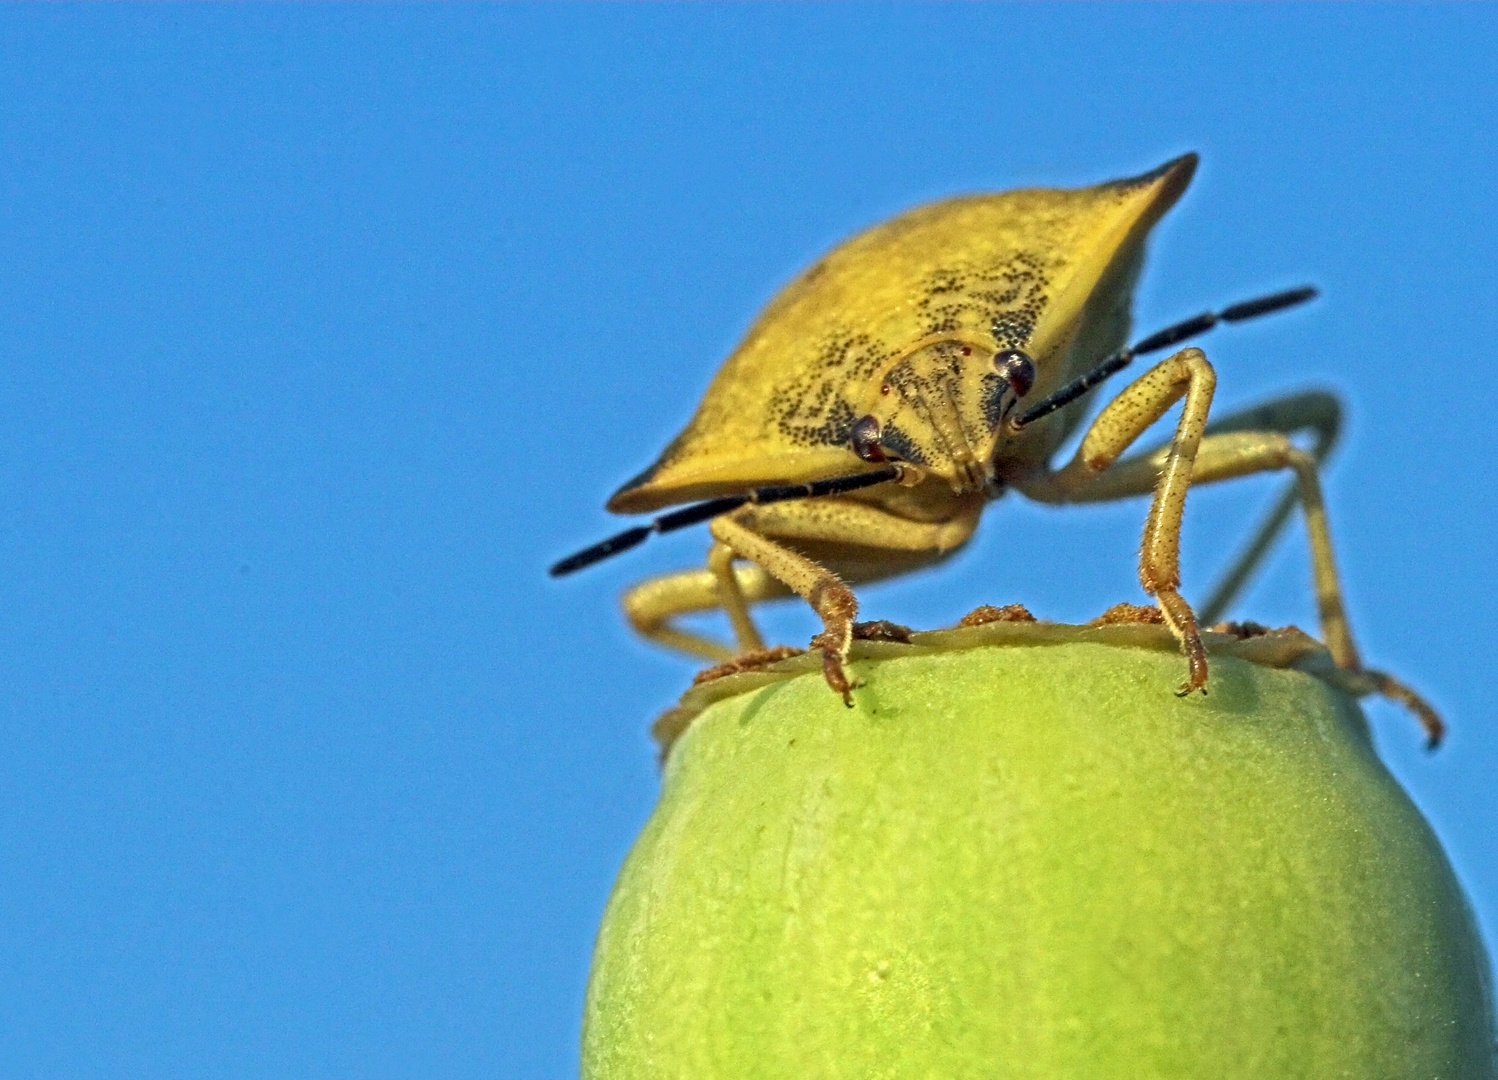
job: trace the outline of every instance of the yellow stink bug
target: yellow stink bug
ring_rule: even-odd
[[[1196,616],[1179,592],[1178,541],[1188,486],[1265,471],[1290,469],[1296,481],[1202,613],[1213,621],[1264,554],[1297,501],[1304,508],[1324,640],[1337,665],[1417,712],[1433,745],[1442,725],[1428,705],[1386,674],[1362,669],[1345,617],[1318,478],[1318,465],[1336,435],[1340,406],[1325,392],[1307,392],[1208,423],[1216,375],[1200,349],[1184,347],[1148,370],[1099,411],[1070,461],[1054,469],[1050,460],[1084,418],[1087,391],[1143,354],[1164,350],[1216,325],[1270,313],[1314,297],[1311,287],[1278,293],[1186,320],[1127,347],[1131,299],[1150,229],[1187,188],[1198,159],[1190,153],[1142,176],[1075,190],[1026,190],[957,198],[910,211],[847,241],[803,273],[768,306],[713,380],[695,416],[650,468],[624,485],[607,503],[611,512],[642,513],[693,502],[560,561],[550,573],[566,575],[660,533],[707,521],[714,541],[705,568],[648,580],[627,593],[623,606],[637,630],[660,643],[721,662],[736,651],[671,624],[673,616],[713,608],[726,610],[742,653],[764,648],[748,609],[757,601],[799,593],[825,624],[811,643],[823,651],[826,681],[851,704],[844,662],[861,625],[850,586],[940,561],[971,538],[985,504],[1011,488],[1047,503],[1099,501],[1151,493],[1138,576],[1187,656],[1187,678],[1178,693],[1205,688],[1209,672]],[[1157,449],[1121,457],[1174,403],[1185,399],[1173,438]],[[1302,450],[1287,437],[1298,430],[1315,435],[1314,449]]]

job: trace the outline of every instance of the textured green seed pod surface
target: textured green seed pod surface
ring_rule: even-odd
[[[1183,661],[1171,652],[1077,643],[983,647],[858,662],[856,708],[846,709],[816,674],[783,679],[708,706],[682,734],[667,759],[660,803],[621,871],[597,944],[584,1024],[583,1075],[591,1080],[727,1080],[731,1078],[1206,1077],[1494,1078],[1494,1033],[1487,961],[1459,886],[1432,832],[1377,758],[1355,700],[1310,675],[1215,656],[1208,697],[1175,698]]]

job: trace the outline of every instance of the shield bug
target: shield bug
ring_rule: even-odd
[[[1099,410],[1070,459],[1055,467],[1051,459],[1085,420],[1088,392],[1144,354],[1164,352],[1214,327],[1275,312],[1314,297],[1310,287],[1275,293],[1188,319],[1127,345],[1132,294],[1150,230],[1187,188],[1198,159],[1190,153],[1141,176],[1074,190],[1033,189],[956,198],[912,210],[846,241],[800,275],[764,311],[715,377],[692,420],[652,465],[613,494],[607,509],[629,515],[676,508],[556,563],[550,573],[562,576],[634,546],[650,536],[706,521],[714,541],[705,568],[652,579],[629,590],[622,602],[632,625],[651,640],[715,661],[764,647],[749,610],[759,601],[798,593],[824,622],[811,646],[822,649],[825,679],[851,705],[845,661],[859,627],[852,585],[894,575],[944,559],[971,538],[985,504],[1011,489],[1044,503],[1076,503],[1150,495],[1138,575],[1185,653],[1187,672],[1179,694],[1207,688],[1208,668],[1197,616],[1179,591],[1179,537],[1188,487],[1266,471],[1289,471],[1295,480],[1202,611],[1202,623],[1214,620],[1247,579],[1298,502],[1304,511],[1324,641],[1339,668],[1414,709],[1434,745],[1443,730],[1430,706],[1389,676],[1362,668],[1344,609],[1317,472],[1340,424],[1339,402],[1326,392],[1305,392],[1209,422],[1216,375],[1200,348],[1173,350]],[[728,647],[672,624],[678,614],[717,608],[727,612],[737,643]],[[1124,455],[1178,401],[1183,405],[1173,436],[1156,448]],[[1313,436],[1311,450],[1290,441],[1297,431]]]

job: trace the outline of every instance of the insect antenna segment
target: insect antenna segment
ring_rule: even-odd
[[[565,576],[636,546],[655,533],[667,533],[706,521],[749,504],[758,505],[849,492],[898,479],[902,473],[898,465],[883,469],[820,480],[802,484],[765,486],[756,488],[745,494],[719,497],[688,505],[658,517],[649,523],[628,529],[557,562],[548,571],[551,577]]]
[[[1220,322],[1238,322],[1279,311],[1309,300],[1319,294],[1314,286],[1303,286],[1231,305],[1218,312],[1206,312],[1165,328],[1113,353],[1090,371],[1036,403],[1012,421],[1014,428],[1024,427],[1068,405],[1126,366],[1137,356],[1160,351],[1212,329]]]

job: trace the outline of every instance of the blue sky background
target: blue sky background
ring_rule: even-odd
[[[1207,338],[1224,408],[1309,384],[1336,387],[1351,413],[1327,488],[1355,628],[1366,656],[1426,690],[1453,725],[1448,746],[1428,757],[1410,718],[1380,701],[1367,707],[1382,752],[1445,841],[1491,940],[1498,931],[1498,689],[1493,676],[1498,155],[1498,9],[1491,7],[284,7],[10,8],[0,12],[0,966],[0,1073],[8,1077],[570,1077],[590,947],[611,880],[657,789],[647,723],[683,689],[695,665],[637,643],[620,623],[615,596],[636,577],[701,561],[706,537],[682,533],[560,584],[543,575],[550,561],[619,527],[600,504],[684,423],[716,366],[774,290],[836,240],[918,202],[973,189],[1083,184],[1141,171],[1192,148],[1204,156],[1194,187],[1158,231],[1136,304],[1140,329],[1304,279],[1325,289],[1313,307]],[[1023,602],[1043,617],[1080,621],[1140,592],[1132,571],[1145,504],[1049,511],[1009,500],[992,508],[977,541],[948,567],[864,592],[868,616],[940,626],[980,602]],[[1185,541],[1187,594],[1199,596],[1276,485],[1248,481],[1192,496]],[[1314,626],[1307,559],[1298,527],[1236,614]],[[794,606],[768,620],[776,637],[803,644],[813,621]]]

